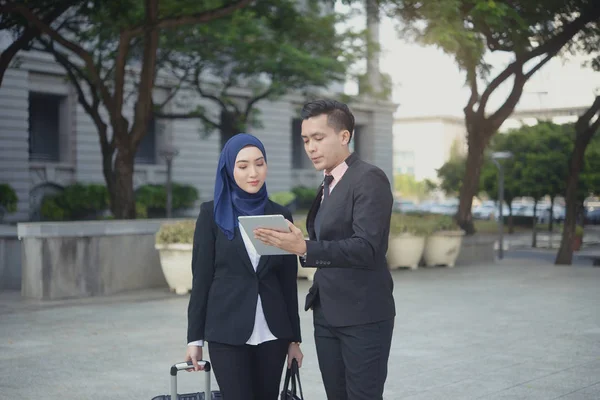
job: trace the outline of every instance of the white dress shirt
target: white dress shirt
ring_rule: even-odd
[[[257,345],[269,341],[278,339],[272,334],[269,328],[264,314],[260,295],[258,295],[254,327],[251,335],[246,344],[251,345]],[[239,225],[240,232],[253,268],[256,272],[260,258],[250,240],[247,234],[241,225]],[[204,342],[202,339],[198,341],[191,342],[187,345],[203,346]]]

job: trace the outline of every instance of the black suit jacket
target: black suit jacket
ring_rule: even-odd
[[[213,208],[214,201],[203,203],[195,227],[192,261],[193,283],[188,309],[188,342],[199,340],[211,341],[233,345],[244,345],[253,331],[258,294],[260,294],[265,317],[270,330],[277,338],[301,342],[297,289],[297,277],[298,259],[295,255],[262,256],[255,273],[238,227],[234,239],[230,241],[215,223]],[[282,214],[286,219],[293,221],[290,212],[284,207],[269,201],[264,214]]]
[[[393,199],[389,180],[382,170],[359,159],[356,155],[352,154],[346,161],[348,168],[340,181],[336,183],[322,211],[320,237],[317,241],[314,226],[315,216],[321,204],[322,186],[313,204],[307,218],[307,229],[309,233],[306,260],[302,262],[302,266],[318,268],[306,299],[305,311],[309,309],[318,296],[325,317],[332,326],[348,326],[371,323],[390,319],[395,316],[395,306],[393,296],[393,281],[389,271],[386,258]]]

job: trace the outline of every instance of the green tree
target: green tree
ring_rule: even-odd
[[[69,9],[64,18],[58,21],[60,28],[44,19],[34,7],[35,2],[11,2],[4,11],[11,13],[40,32],[36,39],[65,69],[78,94],[79,102],[94,122],[98,131],[103,159],[103,173],[109,190],[111,210],[117,219],[135,219],[135,197],[133,187],[134,159],[139,144],[145,135],[152,115],[152,98],[158,64],[163,55],[159,50],[160,32],[188,25],[200,25],[224,17],[249,4],[251,0],[227,1],[208,0],[204,1],[131,0],[119,1],[108,0],[83,2],[79,7]],[[129,96],[133,97],[134,113],[131,122],[126,118],[126,105]],[[128,92],[127,87],[134,88]]]
[[[461,186],[459,210],[457,216],[458,223],[469,233],[474,232],[471,214],[472,199],[478,190],[485,149],[496,132],[513,111],[522,94],[525,83],[541,68],[558,53],[580,32],[592,22],[597,22],[600,10],[592,0],[575,0],[571,1],[547,0],[543,2],[498,0],[448,0],[425,2],[418,0],[398,0],[390,10],[394,15],[398,15],[404,24],[404,31],[424,43],[436,46],[455,58],[458,65],[466,74],[471,95],[464,109],[467,132],[468,152],[465,171]],[[512,55],[513,61],[488,81],[491,68],[485,59],[486,52],[498,52]],[[504,102],[495,110],[490,109],[489,100],[504,85],[511,85],[510,91]]]
[[[550,198],[549,231],[553,231],[554,215],[554,201],[557,196],[565,196],[566,184],[568,173],[569,155],[573,148],[574,128],[572,124],[557,125],[552,123],[539,123],[541,139],[544,148],[539,156],[537,167],[545,171],[544,184],[546,189],[546,193]]]
[[[581,203],[585,187],[591,180],[585,177],[590,171],[585,172],[587,159],[586,152],[587,148],[600,128],[600,96],[597,96],[592,105],[580,116],[575,124],[575,137],[573,149],[570,156],[568,177],[566,181],[566,213],[560,247],[555,260],[556,265],[571,265],[573,251],[572,244],[575,236],[577,220],[582,211]],[[578,41],[569,49],[572,51],[590,55],[590,59],[586,63],[596,71],[600,71],[600,27],[597,23],[586,26]]]
[[[343,16],[335,13],[326,14],[322,12],[322,2],[310,0],[304,8],[299,8],[295,0],[263,0],[237,12],[224,19],[199,27],[195,26],[182,29],[165,36],[166,46],[170,53],[165,67],[177,73],[181,79],[192,85],[200,96],[212,103],[219,112],[215,113],[201,106],[176,113],[157,113],[161,118],[198,118],[203,122],[205,134],[209,134],[215,130],[219,131],[222,145],[235,134],[261,125],[257,105],[264,100],[275,100],[288,93],[300,90],[307,92],[316,90],[345,79],[348,65],[363,55],[360,47],[363,32],[336,32],[336,24],[343,20]],[[209,81],[201,79],[208,75],[212,76]],[[240,87],[247,89],[247,93],[240,92]]]
[[[586,151],[595,134],[600,128],[600,96],[598,96],[592,105],[585,113],[580,116],[575,124],[575,138],[569,160],[568,175],[566,182],[566,194],[565,198],[566,206],[565,218],[560,247],[555,260],[555,264],[560,265],[570,265],[572,262],[572,255],[573,251],[572,244],[574,239],[577,221],[582,209],[582,203],[587,193],[587,184],[593,185],[595,180],[591,178],[596,172],[586,170]]]
[[[507,133],[494,136],[488,152],[507,151],[513,155],[510,159],[502,160],[505,178],[504,187],[504,196],[509,208],[509,231],[513,232],[512,219],[512,202],[515,197],[530,196],[538,199],[549,194],[553,207],[553,200],[555,196],[564,195],[564,182],[566,178],[568,159],[568,154],[572,145],[572,125],[560,125],[543,121],[533,126],[525,126],[512,130]],[[484,164],[481,181],[483,188],[490,197],[497,198],[497,169],[491,161]]]
[[[518,161],[515,166],[522,172],[521,177],[521,184],[523,188],[523,193],[525,196],[532,197],[534,201],[533,209],[532,230],[532,247],[537,247],[537,206],[539,201],[548,194],[548,173],[545,169],[554,159],[551,155],[540,153],[531,153],[526,155],[525,162]]]
[[[584,166],[580,178],[581,181],[578,199],[582,202],[587,197],[591,195],[596,195],[600,194],[600,136],[595,136],[588,147],[585,156]]]
[[[508,216],[507,220],[508,224],[508,231],[510,234],[514,233],[514,227],[512,203],[515,197],[518,197],[517,193],[514,189],[519,187],[516,185],[514,179],[511,179],[513,163],[512,160],[506,160],[502,162],[504,171],[504,199],[508,207]],[[481,189],[491,198],[497,202],[499,197],[498,190],[498,171],[496,166],[490,161],[486,161],[484,164],[481,175]]]
[[[462,181],[464,176],[466,163],[464,158],[456,157],[455,158],[451,158],[438,169],[436,170],[440,182],[439,186],[441,190],[449,196],[453,196],[459,193],[462,187]]]
[[[520,179],[520,171],[516,168],[521,164],[517,164],[525,155],[534,150],[536,141],[529,127],[525,126],[517,129],[513,129],[506,133],[494,136],[491,143],[482,172],[480,180],[481,187],[491,198],[498,199],[498,170],[495,164],[491,160],[491,153],[496,152],[509,152],[513,155],[511,158],[499,161],[502,165],[504,173],[504,199],[508,206],[508,228],[510,233],[514,233],[514,225],[512,215],[512,203],[515,198],[523,195],[522,186]]]

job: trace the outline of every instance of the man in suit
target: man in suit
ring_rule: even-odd
[[[302,267],[318,267],[306,300],[305,310],[313,309],[314,334],[321,373],[328,400],[369,400],[382,399],[386,377],[395,316],[395,306],[393,296],[393,281],[387,265],[386,256],[393,199],[389,180],[381,169],[361,160],[348,149],[354,127],[354,117],[346,105],[336,101],[319,100],[305,104],[302,111],[302,137],[306,152],[317,170],[324,170],[324,180],[307,217],[309,240],[305,240],[301,231],[290,223],[290,234],[260,228],[253,233],[262,241],[301,256]]]

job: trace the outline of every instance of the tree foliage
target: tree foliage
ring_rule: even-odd
[[[600,12],[600,6],[593,0],[547,0],[542,3],[525,0],[445,0],[430,2],[416,0],[392,1],[388,11],[402,20],[404,33],[423,43],[437,46],[455,59],[458,65],[466,74],[466,82],[470,89],[471,95],[464,109],[468,136],[469,151],[467,156],[465,173],[461,188],[458,221],[469,234],[474,232],[471,216],[472,197],[476,194],[484,158],[483,154],[490,140],[514,109],[522,94],[525,83],[542,67],[585,29],[589,29],[590,23],[597,23]],[[513,60],[495,76],[490,77],[491,67],[484,58],[488,52],[500,52],[510,54]],[[489,109],[489,99],[503,84],[510,85],[509,95],[496,110]]]
[[[78,100],[95,124],[99,135],[103,159],[103,171],[110,197],[111,210],[116,218],[135,218],[135,195],[133,189],[134,157],[140,142],[146,134],[152,111],[152,97],[160,54],[159,49],[159,37],[162,30],[193,24],[201,24],[223,17],[248,4],[250,0],[228,1],[207,0],[203,1],[132,0],[120,1],[106,0],[98,1],[90,0],[69,8],[60,18],[48,22],[38,6],[39,1],[17,2],[6,2],[2,7],[24,30],[33,25],[37,31],[36,42],[40,44],[39,49],[52,53],[58,63],[64,67],[78,94]],[[133,103],[133,118],[127,119],[128,108],[127,103]]]
[[[569,154],[573,144],[574,128],[572,124],[559,125],[551,122],[541,122],[532,126],[524,126],[495,136],[489,148],[487,160],[482,173],[482,188],[490,197],[497,198],[497,169],[491,161],[491,153],[505,151],[512,153],[512,158],[501,161],[504,171],[505,178],[504,187],[504,197],[509,205],[515,197],[531,197],[535,199],[540,199],[547,195],[552,197],[565,195],[565,184],[568,171]]]
[[[201,106],[175,113],[161,113],[162,117],[180,118],[191,117],[198,118],[203,122],[205,134],[217,130],[221,132],[223,144],[232,135],[248,128],[261,126],[257,105],[262,100],[274,100],[290,92],[300,90],[308,94],[346,78],[347,69],[357,58],[362,57],[363,32],[336,32],[336,25],[344,16],[334,13],[323,13],[321,1],[310,1],[301,9],[294,0],[265,0],[238,11],[225,19],[200,26],[190,26],[163,36],[164,47],[169,49],[169,56],[165,66],[168,70],[177,72],[181,80],[191,84],[199,95],[212,103],[219,112],[215,113]],[[243,88],[249,92],[240,92],[238,88]]]
[[[597,131],[600,129],[600,96],[597,95],[592,105],[580,116],[575,124],[575,136],[573,149],[570,156],[569,165],[569,172],[566,184],[566,206],[565,219],[560,247],[556,257],[555,264],[568,265],[572,263],[573,248],[572,244],[576,233],[576,228],[577,220],[581,218],[582,211],[581,203],[587,191],[594,188],[587,185],[594,185],[597,181],[585,175],[595,172],[590,170],[586,162],[586,155],[589,145],[593,141]],[[592,163],[592,168],[596,166]]]
[[[4,0],[0,0],[0,31],[7,33],[14,40],[0,53],[0,86],[2,83],[4,75],[19,51],[28,50],[30,49],[35,39],[39,36],[41,32],[35,25],[29,24],[26,18],[22,14],[14,12],[16,9],[16,2]],[[70,9],[75,9],[83,5],[84,2],[79,0],[28,0],[24,2],[31,11],[47,25],[53,25],[58,20]]]
[[[462,185],[462,181],[465,171],[465,159],[461,157],[455,157],[450,159],[437,170],[437,174],[440,181],[439,188],[449,196],[454,196],[460,192]]]
[[[569,172],[569,161],[574,146],[575,124],[557,124],[550,122],[541,122],[532,126],[523,126],[495,136],[488,150],[481,178],[480,189],[493,199],[498,199],[498,169],[491,160],[492,152],[511,152],[513,157],[501,161],[504,172],[504,198],[509,206],[516,197],[531,197],[538,200],[546,196],[554,197],[566,195],[566,183]],[[581,178],[581,186],[579,194],[581,201],[591,194],[600,192],[600,138],[593,140],[586,153],[584,167]],[[460,189],[461,174],[464,170],[465,158],[452,158],[439,169],[438,173],[442,181],[440,185],[447,193],[452,194]]]

